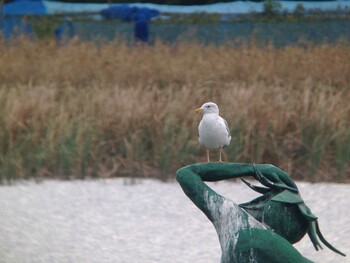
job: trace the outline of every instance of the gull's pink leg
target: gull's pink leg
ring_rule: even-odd
[[[211,162],[210,161],[209,149],[206,149],[207,162]]]

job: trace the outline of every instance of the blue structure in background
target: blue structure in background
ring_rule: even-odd
[[[1,21],[1,25],[0,23],[3,38],[6,40],[11,40],[9,39],[23,35],[24,35],[32,39],[34,38],[34,35],[32,27],[29,23],[25,21],[20,17],[6,16]]]
[[[108,19],[119,19],[123,22],[130,22],[138,20],[139,17],[143,17],[148,20],[158,16],[160,13],[158,10],[146,8],[133,7],[129,7],[131,6],[124,4],[120,4],[122,5],[113,5],[110,7],[106,9],[101,10],[100,14],[103,18]]]
[[[157,17],[160,13],[159,11],[154,9],[134,7],[130,7],[127,5],[114,5],[109,8],[104,9],[100,12],[102,17],[106,19],[119,19],[124,22],[134,22],[134,37],[137,42],[143,42],[147,43],[149,39],[149,34],[148,21],[153,18]]]
[[[47,11],[42,1],[40,0],[18,0],[11,2],[4,5],[4,10],[5,16],[16,16],[35,15],[43,15],[47,14]]]
[[[41,0],[17,0],[12,2],[5,4],[2,9],[3,15],[0,20],[0,25],[2,33],[3,38],[6,40],[22,35],[25,35],[33,39],[34,33],[32,27],[29,22],[25,21],[24,16],[31,15],[43,15],[47,14],[47,10]]]
[[[149,39],[149,35],[148,22],[147,18],[143,16],[140,16],[136,18],[134,26],[134,36],[136,41],[141,42],[147,43]]]
[[[76,32],[75,33],[75,28],[73,23],[70,19],[66,18],[65,18],[63,22],[59,25],[59,27],[55,29],[54,34],[58,44],[63,45],[67,44],[71,38],[72,39],[75,36]]]

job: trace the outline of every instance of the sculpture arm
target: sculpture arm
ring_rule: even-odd
[[[177,171],[177,179],[182,188],[185,193],[200,210],[205,213],[210,220],[213,221],[213,209],[210,204],[215,203],[217,207],[223,202],[225,198],[215,192],[204,183],[206,181],[212,182],[217,181],[235,178],[239,178],[251,176],[259,181],[268,188],[257,187],[250,185],[253,190],[258,189],[257,192],[265,192],[274,189],[278,192],[288,189],[297,193],[298,191],[296,186],[286,173],[272,165],[266,164],[257,164],[259,165],[240,163],[200,163],[187,166]]]
[[[187,166],[182,168],[177,171],[177,178],[181,185],[181,178],[184,176],[191,176],[196,175],[200,177],[204,181],[210,181],[210,182],[242,177],[247,176],[255,176],[255,170],[253,164],[237,163],[198,163],[200,164],[195,164]],[[256,165],[260,167],[264,165]]]
[[[182,168],[177,171],[177,180],[185,193],[200,210],[213,222],[213,211],[210,206],[211,200],[217,205],[223,204],[222,203],[225,198],[218,194],[204,183],[204,181],[217,181],[234,178],[237,178],[245,176],[253,176],[255,172],[253,165],[248,164],[230,163],[204,163],[200,164],[195,164]]]

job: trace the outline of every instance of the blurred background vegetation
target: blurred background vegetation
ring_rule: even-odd
[[[220,107],[222,115],[229,123],[233,139],[226,151],[226,161],[238,162],[271,163],[285,170],[296,180],[350,182],[350,56],[349,11],[305,13],[302,4],[292,13],[284,13],[274,0],[267,0],[264,5],[264,12],[225,18],[217,14],[168,14],[165,18],[150,21],[151,40],[149,44],[139,45],[133,41],[133,23],[123,23],[119,20],[97,21],[88,14],[69,15],[76,29],[76,36],[60,44],[53,36],[55,29],[68,18],[64,15],[26,16],[35,31],[35,38],[20,37],[9,40],[1,39],[0,45],[0,182],[26,178],[76,178],[125,176],[130,177],[152,177],[164,180],[172,178],[179,167],[195,162],[205,161],[204,153],[197,141],[197,127],[201,117],[192,111],[206,101],[215,101]],[[212,160],[216,159],[214,150]]]
[[[218,46],[181,42],[171,45],[158,42],[151,46],[131,46],[123,42],[109,42],[97,45],[93,42],[76,41],[60,47],[52,40],[28,41],[24,38],[0,44],[0,150],[0,175],[3,181],[10,181],[17,178],[75,178],[125,176],[153,177],[165,180],[172,178],[179,167],[195,162],[205,161],[204,153],[197,141],[197,127],[201,117],[192,111],[206,101],[216,101],[220,107],[222,116],[227,119],[232,133],[232,144],[226,149],[227,161],[240,162],[271,163],[287,171],[296,180],[349,182],[350,174],[350,106],[348,102],[350,98],[350,48],[348,44],[307,44],[277,48],[270,45],[258,46],[253,43],[238,46],[222,45]]]

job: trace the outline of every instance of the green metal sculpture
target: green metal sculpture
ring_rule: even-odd
[[[336,253],[345,256],[344,254],[329,244],[321,234],[317,219],[304,202],[299,193],[297,186],[285,172],[272,165],[259,165],[232,163],[202,163],[188,166],[177,171],[177,179],[185,193],[193,202],[208,218],[213,224],[218,234],[222,252],[221,263],[267,262],[271,263],[275,262],[292,263],[312,262],[300,254],[291,244],[298,242],[307,232],[316,250],[321,248],[321,242]],[[252,189],[263,195],[249,202],[238,205],[231,200],[218,194],[204,183],[206,181],[210,182],[223,180],[233,178],[240,178]],[[242,177],[253,177],[266,187],[252,185]]]

